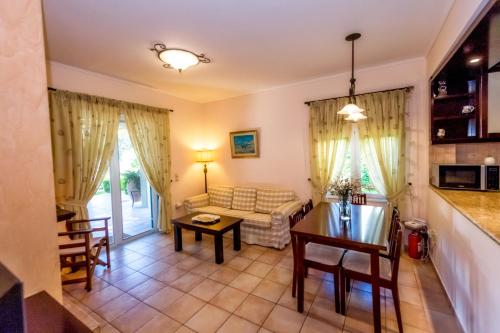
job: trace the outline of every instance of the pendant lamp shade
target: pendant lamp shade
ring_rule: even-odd
[[[338,114],[343,115],[350,115],[356,113],[364,112],[364,109],[362,109],[355,104],[351,103],[350,103],[346,105],[339,111],[338,110]]]

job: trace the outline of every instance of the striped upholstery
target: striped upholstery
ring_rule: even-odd
[[[255,188],[251,188],[235,187],[234,190],[232,206],[232,209],[238,210],[251,211],[255,211],[256,199],[256,195],[257,191]]]
[[[194,209],[193,212],[197,212],[204,213],[219,215],[226,215],[226,211],[227,213],[229,210],[229,209],[221,207],[215,206],[206,206],[202,207],[199,207]]]
[[[207,193],[205,193],[191,197],[187,200],[185,200],[184,204],[187,211],[193,211],[196,209],[195,208],[207,206],[209,205],[209,196]]]
[[[229,187],[219,186],[215,186],[217,187],[212,187],[208,189],[208,192],[211,206],[216,206],[230,209],[232,204],[233,192],[233,188]]]
[[[271,215],[269,214],[256,213],[252,213],[245,216],[243,224],[246,225],[250,226],[254,226],[262,228],[270,228],[271,226]]]
[[[257,189],[257,197],[255,211],[261,213],[271,213],[275,209],[287,202],[295,199],[295,195],[293,191],[283,190]]]

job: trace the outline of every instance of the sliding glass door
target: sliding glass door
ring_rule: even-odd
[[[112,157],[109,170],[100,187],[88,206],[90,217],[112,216],[112,225],[110,229],[115,244],[144,235],[153,231],[157,215],[157,195],[148,182],[141,168],[135,151],[132,146],[125,122],[121,121],[119,126],[117,146]]]

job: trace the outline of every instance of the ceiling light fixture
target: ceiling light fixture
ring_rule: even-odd
[[[158,58],[165,63],[163,67],[170,69],[174,69],[180,72],[192,66],[196,65],[201,62],[204,63],[209,63],[212,61],[203,54],[199,54],[199,55],[187,50],[175,48],[167,48],[165,44],[161,43],[156,43],[150,50],[157,53]]]
[[[367,118],[368,117],[361,113],[365,111],[356,105],[355,88],[355,84],[356,80],[354,76],[354,41],[360,38],[362,34],[354,33],[349,35],[344,39],[347,41],[352,42],[352,58],[351,69],[352,69],[350,82],[349,95],[349,103],[342,108],[337,114],[344,115],[348,115],[345,120],[356,122]]]

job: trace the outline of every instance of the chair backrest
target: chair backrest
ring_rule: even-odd
[[[313,204],[312,199],[308,199],[310,200],[304,205],[304,210],[303,208],[304,214],[304,215],[308,214],[313,208]]]
[[[393,238],[395,230],[395,227],[397,223],[400,223],[400,215],[399,211],[397,207],[394,207],[392,211],[391,221],[390,223],[390,227],[387,240],[388,242],[389,244]]]
[[[393,254],[391,257],[391,278],[393,282],[393,283],[397,283],[398,277],[398,273],[400,260],[402,243],[402,238],[403,230],[401,224],[398,222],[395,228],[394,239],[392,243],[393,243],[393,249],[391,248]]]
[[[295,213],[289,216],[289,219],[290,229],[303,218],[305,214],[304,215],[304,210],[301,209]]]
[[[367,203],[367,198],[366,194],[362,193],[353,193],[351,197],[351,203],[354,205],[366,205]]]

